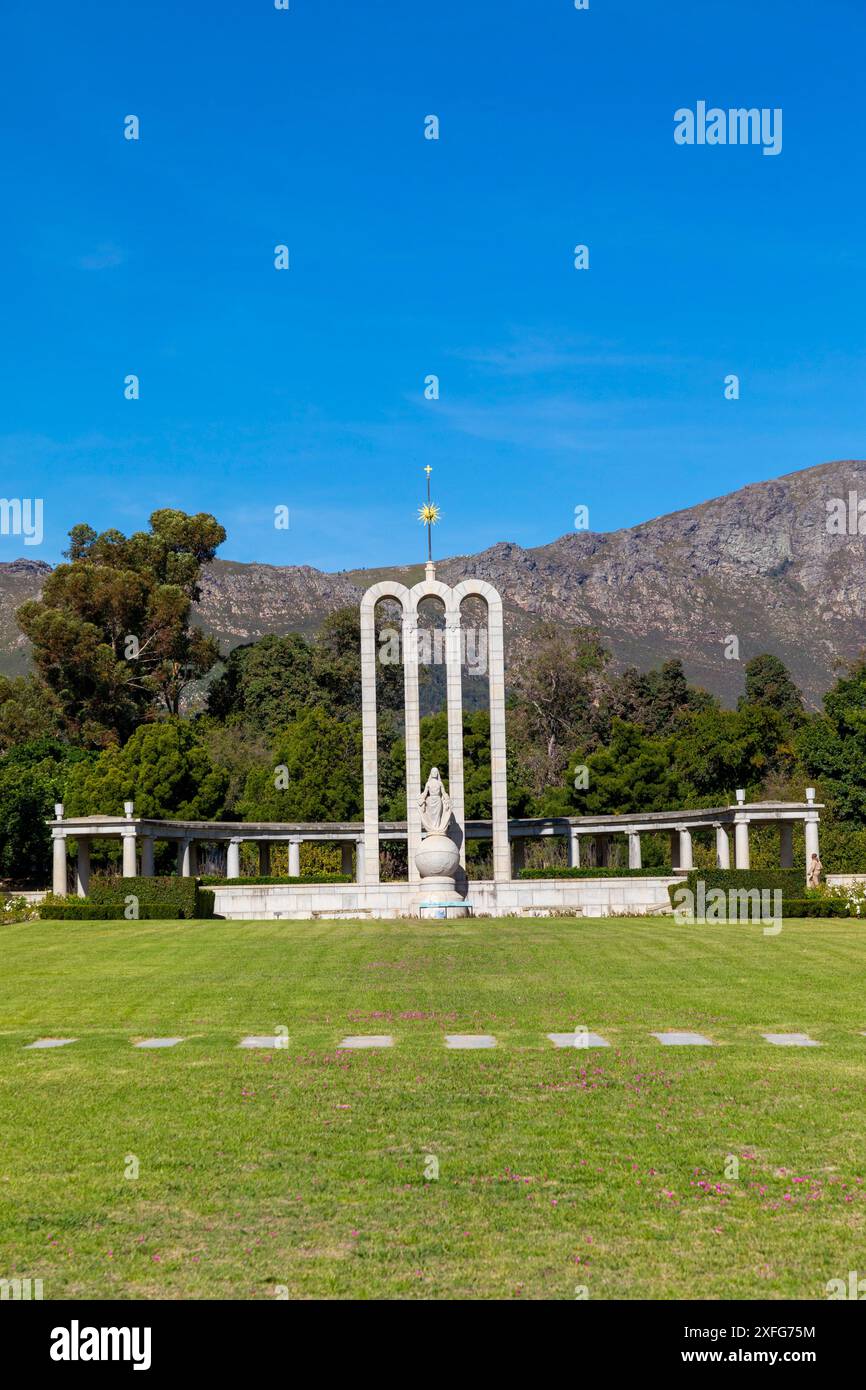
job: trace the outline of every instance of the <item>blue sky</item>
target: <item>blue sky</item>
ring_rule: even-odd
[[[45,498],[44,544],[0,536],[0,558],[58,559],[75,521],[135,530],[158,505],[213,511],[229,531],[223,557],[338,569],[422,559],[423,533],[415,518],[428,462],[443,515],[435,543],[440,554],[474,551],[500,540],[538,545],[572,529],[575,505],[588,505],[592,530],[612,530],[784,472],[864,453],[864,109],[861,79],[866,23],[862,0],[729,0],[723,7],[689,0],[591,0],[588,12],[565,0],[293,0],[287,13],[265,0],[126,4],[6,1],[0,21],[4,214],[0,224],[4,366],[0,376],[2,496]],[[767,158],[757,146],[676,146],[674,110],[709,105],[783,108],[783,152]],[[573,269],[575,244],[590,246],[590,270]],[[291,269],[273,269],[276,244],[290,246]],[[126,374],[140,376],[140,400],[123,399]],[[126,115],[139,115],[140,140],[122,138]],[[439,116],[440,140],[424,140],[424,116]],[[727,374],[740,375],[740,400],[724,400]],[[440,376],[440,400],[424,400],[427,374]],[[274,507],[290,507],[290,530],[274,529]]]

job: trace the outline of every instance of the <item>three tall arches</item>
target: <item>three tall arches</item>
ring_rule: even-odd
[[[445,612],[446,699],[448,742],[448,788],[461,841],[461,862],[465,853],[465,826],[461,667],[461,606],[465,598],[476,595],[486,602],[488,618],[488,669],[490,720],[493,859],[494,881],[503,882],[511,879],[508,827],[505,721],[504,653],[502,603],[498,592],[484,580],[469,578],[452,587],[430,577],[410,588],[394,581],[381,581],[366,591],[360,606],[362,697],[365,882],[371,886],[379,883],[379,804],[377,735],[375,608],[380,598],[392,598],[400,603],[402,612],[408,847],[409,882],[420,882],[414,858],[423,838],[418,801],[421,790],[420,724],[418,668],[418,606],[424,598],[440,598]]]

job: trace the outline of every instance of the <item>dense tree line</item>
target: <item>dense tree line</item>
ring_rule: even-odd
[[[271,634],[220,657],[217,646],[190,621],[202,570],[225,536],[215,517],[164,510],[153,513],[148,530],[129,536],[76,526],[64,564],[52,572],[39,599],[22,605],[17,618],[33,649],[33,675],[0,680],[0,875],[17,882],[44,881],[50,857],[46,821],[56,800],[64,800],[70,814],[115,813],[131,797],[142,816],[206,819],[353,820],[361,817],[360,634],[356,609],[331,613],[315,637]],[[866,657],[840,676],[826,695],[822,712],[810,714],[781,660],[764,652],[745,663],[743,694],[732,711],[689,682],[677,658],[649,671],[612,671],[610,656],[594,630],[546,622],[510,663],[508,718],[509,807],[513,815],[622,813],[730,803],[738,786],[752,799],[768,796],[801,798],[809,781],[827,804],[824,835],[840,868],[866,867]],[[405,817],[402,666],[377,666],[381,815],[389,820]],[[490,816],[490,717],[471,703],[464,713],[466,811],[470,819]],[[421,719],[422,761],[448,774],[447,724],[444,711]]]

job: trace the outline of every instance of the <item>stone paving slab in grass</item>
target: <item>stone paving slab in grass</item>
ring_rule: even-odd
[[[26,1050],[35,1049],[46,1049],[66,1046],[77,1041],[77,1039],[68,1039],[44,1038],[35,1041],[25,1046]]]
[[[446,1035],[446,1048],[460,1050],[471,1050],[492,1048],[496,1046],[496,1039],[491,1035]]]
[[[163,1038],[152,1038],[141,1041],[134,1044],[136,1048],[147,1049],[170,1048],[184,1041],[183,1037],[167,1037]]]
[[[393,1038],[389,1035],[356,1035],[344,1038],[339,1045],[342,1048],[360,1049],[369,1048],[384,1048],[393,1046]]]
[[[288,1045],[288,1037],[284,1035],[275,1036],[269,1035],[251,1035],[242,1039],[238,1046],[242,1048],[255,1049],[285,1049]]]
[[[556,1048],[574,1048],[609,1047],[610,1043],[602,1037],[596,1033],[587,1031],[577,1031],[569,1033],[550,1033],[546,1035]]]
[[[778,1046],[813,1047],[821,1046],[820,1042],[812,1039],[806,1033],[766,1033],[762,1036],[772,1044]]]
[[[653,1033],[652,1035],[665,1045],[674,1046],[713,1046],[711,1040],[696,1032],[680,1031],[668,1031],[663,1033]]]

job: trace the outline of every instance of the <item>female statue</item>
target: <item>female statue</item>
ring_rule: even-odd
[[[452,818],[452,802],[446,791],[437,767],[432,767],[426,784],[419,799],[422,827],[430,834],[445,834]]]

